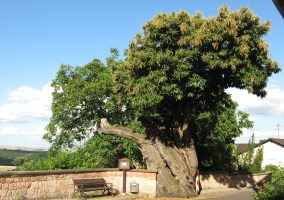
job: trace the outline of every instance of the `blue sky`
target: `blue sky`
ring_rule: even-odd
[[[185,10],[194,15],[198,10],[208,17],[216,15],[219,7],[226,3],[232,11],[245,6],[249,7],[260,17],[262,21],[271,20],[272,24],[271,32],[264,38],[269,44],[271,57],[283,67],[284,61],[283,52],[284,42],[283,38],[284,32],[284,21],[270,0],[263,1],[257,0],[201,0],[197,1],[191,0],[178,0],[174,1],[150,0],[137,1],[125,0],[116,1],[112,0],[97,1],[93,0],[51,0],[47,1],[29,0],[1,0],[0,5],[0,81],[0,145],[47,147],[50,145],[41,139],[46,125],[51,115],[50,106],[51,100],[49,83],[54,78],[61,64],[83,65],[95,58],[105,61],[111,47],[117,48],[122,53],[137,33],[142,32],[142,25],[151,19],[158,13]],[[246,91],[230,90],[235,100],[239,102],[241,109],[248,112],[255,123],[254,129],[244,131],[244,135],[236,140],[239,142],[247,142],[252,133],[255,132],[256,138],[261,139],[278,136],[276,124],[281,124],[280,129],[284,129],[284,82],[283,71],[269,79],[267,98],[263,99],[248,95]],[[284,138],[284,131],[280,130],[280,137]]]

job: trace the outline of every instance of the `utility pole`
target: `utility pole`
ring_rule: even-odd
[[[278,140],[280,137],[279,136],[280,126],[281,126],[278,122],[277,126],[278,136]]]

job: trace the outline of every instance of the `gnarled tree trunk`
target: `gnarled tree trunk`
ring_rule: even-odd
[[[167,144],[163,142],[156,138],[154,140],[148,139],[143,135],[134,132],[130,129],[123,127],[111,125],[108,123],[106,119],[102,119],[101,123],[101,127],[99,130],[100,133],[119,136],[122,137],[127,138],[138,144],[141,150],[147,166],[147,169],[154,170],[158,170],[157,183],[157,196],[182,197],[187,197],[196,195],[194,188],[194,176],[196,172],[198,163],[195,149],[193,139],[190,137],[183,137],[178,139],[182,140],[186,140],[187,145],[177,144]]]

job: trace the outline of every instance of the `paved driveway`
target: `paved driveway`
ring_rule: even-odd
[[[204,199],[217,200],[253,200],[252,196],[251,198],[252,190],[253,189],[244,188],[246,189],[233,189],[215,190],[208,190],[203,192],[203,195],[201,192],[201,195],[197,198],[195,199],[206,200]]]

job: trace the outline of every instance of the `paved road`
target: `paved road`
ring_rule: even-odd
[[[252,190],[250,189],[244,188],[246,189],[220,189],[212,190],[214,189],[203,191],[202,191],[201,195],[197,197],[191,198],[168,198],[164,197],[158,198],[150,198],[144,197],[137,195],[125,195],[127,196],[118,195],[114,197],[106,196],[108,197],[102,197],[92,198],[89,200],[254,200],[251,196]],[[71,200],[80,200],[78,199],[68,199]]]
[[[249,189],[245,188],[247,189],[236,189],[220,190],[204,191],[204,193],[200,195],[197,199],[219,200],[253,200],[252,196],[251,198],[252,191],[253,190]]]

